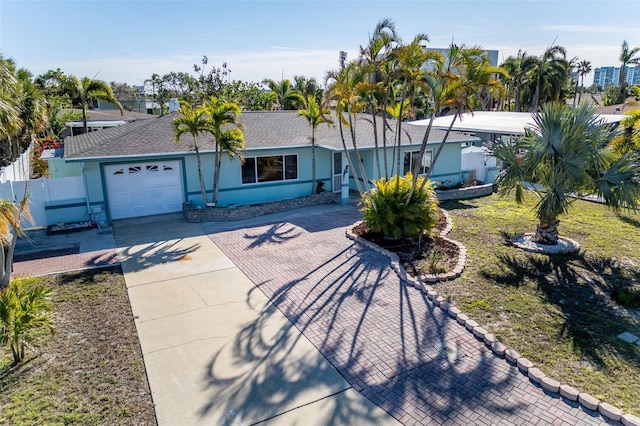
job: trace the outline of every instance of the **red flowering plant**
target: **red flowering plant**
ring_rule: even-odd
[[[48,165],[47,161],[41,159],[42,152],[46,149],[54,149],[62,147],[60,141],[52,138],[44,138],[37,140],[31,153],[32,175],[33,178],[48,177],[49,173]]]

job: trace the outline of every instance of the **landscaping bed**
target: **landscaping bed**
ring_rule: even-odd
[[[458,261],[459,247],[438,235],[447,227],[446,218],[442,214],[431,235],[425,235],[419,238],[387,239],[380,233],[373,232],[362,223],[356,225],[351,229],[355,235],[371,242],[384,249],[398,255],[399,261],[409,275],[415,277],[421,275],[445,273],[451,271],[456,265]]]
[[[11,366],[12,359],[9,352],[3,348],[0,352],[0,424],[83,424],[156,425],[156,419],[134,321],[123,276],[120,267],[43,277],[43,283],[53,290],[55,335],[42,337],[43,345],[38,354],[29,351],[26,360],[16,366]]]
[[[620,340],[617,336],[625,332],[640,336],[640,313],[636,299],[640,286],[640,216],[632,213],[616,213],[595,202],[577,201],[570,214],[560,217],[560,234],[581,243],[582,251],[573,255],[545,255],[523,251],[513,246],[510,241],[513,235],[535,230],[534,198],[530,198],[522,207],[510,200],[493,195],[489,197],[441,203],[454,222],[449,237],[464,244],[467,250],[467,266],[460,278],[432,285],[438,293],[451,301],[505,344],[532,361],[547,375],[607,402],[631,414],[640,415],[640,346]]]

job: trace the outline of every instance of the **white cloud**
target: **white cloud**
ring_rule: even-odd
[[[290,79],[295,75],[303,75],[307,77],[315,77],[320,83],[324,82],[325,73],[338,67],[338,51],[326,50],[309,50],[272,48],[264,51],[247,51],[221,55],[208,55],[208,66],[221,66],[225,61],[231,71],[231,79],[259,82],[267,78],[279,80],[283,77]],[[172,71],[193,73],[193,63],[199,63],[201,56],[197,54],[185,54],[160,57],[111,57],[99,54],[76,60],[59,61],[55,65],[67,73],[79,76],[93,76],[99,73],[97,78],[108,82],[113,81],[126,82],[130,84],[140,84],[154,73],[161,75]],[[51,68],[50,64],[29,64],[29,68],[36,76]],[[348,51],[348,58],[355,58],[357,51]]]

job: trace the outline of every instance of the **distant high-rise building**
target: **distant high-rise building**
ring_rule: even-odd
[[[611,84],[618,85],[620,74],[620,67],[600,67],[594,69],[594,85],[599,85],[603,87]],[[636,84],[640,84],[640,67],[630,67],[629,66],[625,67],[626,72],[625,81],[628,85]]]

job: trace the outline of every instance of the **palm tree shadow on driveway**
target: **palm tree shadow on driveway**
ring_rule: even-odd
[[[558,401],[530,383],[514,366],[494,356],[485,346],[428,300],[422,293],[401,283],[389,267],[387,257],[344,240],[344,229],[336,228],[320,234],[302,231],[294,238],[274,242],[267,237],[262,244],[245,245],[247,231],[232,231],[210,236],[256,285],[273,303],[262,310],[256,319],[246,324],[231,344],[213,356],[204,377],[211,399],[200,411],[203,417],[215,412],[227,413],[223,423],[229,424],[240,419],[249,423],[274,417],[296,406],[312,391],[322,388],[327,396],[353,388],[400,421],[439,422],[458,417],[460,421],[471,423],[480,416],[497,421],[504,419],[515,420],[523,413],[531,418],[533,410]],[[327,398],[322,414],[332,424],[350,424],[356,419],[375,422],[362,404],[349,399]],[[308,340],[323,356],[319,359],[313,356],[299,357],[293,348]],[[253,228],[250,235],[273,232],[274,225]],[[320,247],[312,258],[303,248],[314,244]],[[445,348],[455,347],[457,356],[451,357]],[[530,392],[529,404],[519,399]],[[348,383],[346,387],[339,376],[335,378],[335,369]],[[231,351],[231,357],[221,357],[222,351]],[[278,322],[283,313],[288,321]]]

